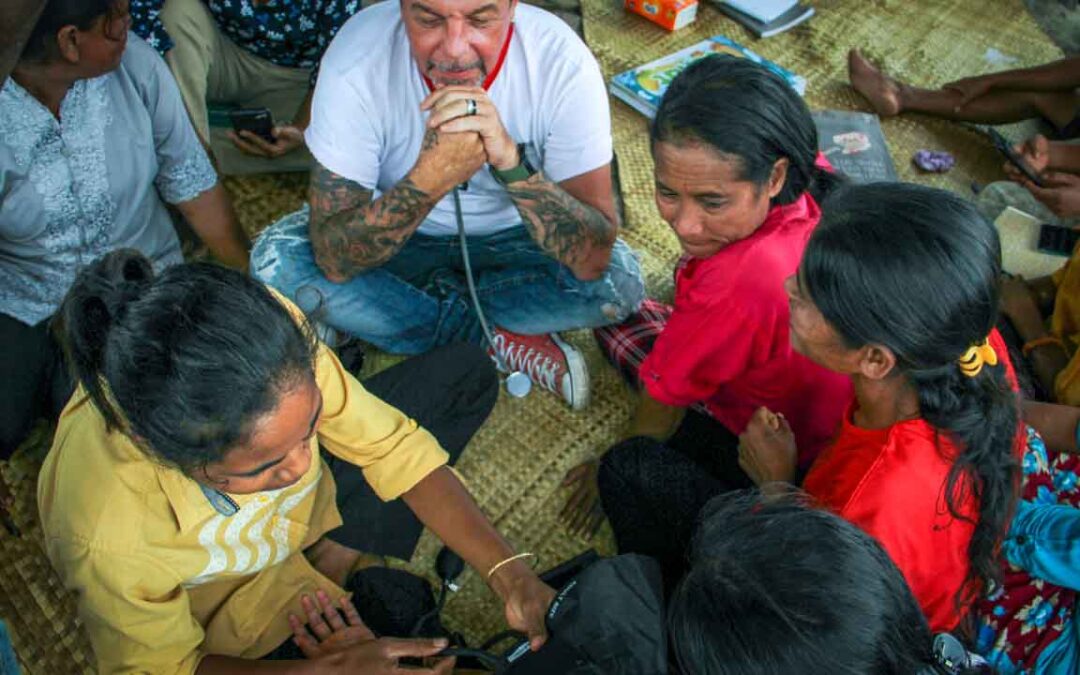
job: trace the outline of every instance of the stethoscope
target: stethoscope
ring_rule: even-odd
[[[490,329],[480,303],[476,289],[471,267],[460,197],[460,190],[467,189],[467,182],[453,189],[453,199],[461,251],[468,290],[478,319],[487,342],[501,371],[509,373],[504,380],[508,394],[516,398],[522,398],[528,395],[531,390],[532,382],[526,373],[520,370],[512,370],[508,362],[496,346],[493,334]]]

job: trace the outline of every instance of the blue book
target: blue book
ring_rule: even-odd
[[[784,78],[800,95],[805,95],[807,82],[804,78],[768,60],[727,37],[715,35],[709,39],[613,77],[609,88],[612,94],[651,119],[655,116],[657,108],[670,82],[690,64],[711,54],[725,54],[748,59],[765,67]]]

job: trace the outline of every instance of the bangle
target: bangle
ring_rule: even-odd
[[[535,561],[538,557],[535,553],[529,552],[523,552],[507,558],[492,566],[488,572],[486,577],[489,581],[495,573],[502,567],[510,563],[527,557],[532,557]]]
[[[1039,347],[1052,344],[1056,345],[1065,351],[1065,346],[1061,339],[1053,335],[1047,335],[1042,337],[1031,340],[1025,343],[1022,348],[1022,354],[1027,357],[1030,353],[1030,352]]]

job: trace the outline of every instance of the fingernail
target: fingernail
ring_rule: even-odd
[[[443,638],[435,639],[435,646],[439,648],[446,648],[449,643],[447,639]]]

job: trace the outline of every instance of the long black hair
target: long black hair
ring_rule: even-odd
[[[960,456],[945,458],[953,462],[945,488],[946,501],[954,518],[972,520],[957,507],[969,494],[977,500],[979,508],[968,552],[971,566],[968,580],[956,598],[960,609],[980,591],[979,579],[986,583],[998,580],[997,548],[1014,505],[1018,477],[1014,446],[1019,418],[1018,401],[1006,379],[1004,365],[986,366],[975,378],[962,374],[956,362],[970,347],[984,341],[996,324],[999,297],[1000,245],[997,232],[970,203],[946,191],[908,184],[885,183],[850,187],[838,191],[824,205],[822,219],[808,243],[801,266],[802,282],[811,300],[851,349],[874,343],[886,346],[895,354],[897,369],[917,391],[920,417],[957,444]]]
[[[89,30],[96,20],[103,18],[109,22],[116,17],[119,0],[48,0],[26,44],[20,60],[28,62],[37,62],[49,59],[56,51],[56,39],[58,31],[65,26],[73,25],[82,31]]]
[[[746,491],[716,496],[702,511],[690,558],[690,570],[676,588],[669,603],[668,620],[673,655],[681,673],[719,675],[912,675],[932,661],[930,630],[903,577],[881,546],[856,526],[827,511],[810,507],[805,496],[797,493],[763,500],[756,492]]]
[[[239,272],[206,263],[173,266],[155,277],[150,262],[139,252],[128,249],[108,254],[80,272],[60,307],[57,326],[73,374],[103,416],[109,429],[126,433],[151,457],[177,467],[188,474],[222,459],[225,453],[246,440],[259,417],[275,408],[281,394],[312,375],[317,343],[310,328],[300,325],[263,285]]]
[[[701,142],[722,155],[738,159],[741,166],[741,179],[762,187],[766,185],[777,160],[787,158],[789,163],[785,185],[772,202],[779,205],[791,203],[807,191],[819,202],[842,180],[837,176],[815,165],[818,148],[818,134],[809,110],[804,101],[783,78],[764,67],[748,60],[727,55],[711,55],[690,65],[672,81],[661,102],[651,127],[651,142]]]

